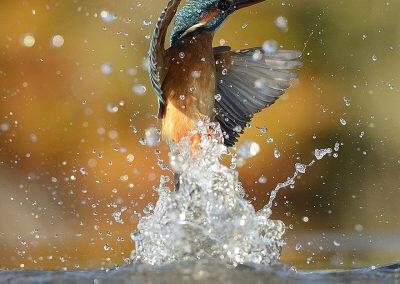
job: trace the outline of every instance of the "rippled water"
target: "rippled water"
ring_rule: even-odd
[[[105,271],[104,270],[92,271],[58,271],[54,272],[32,271],[0,271],[0,283],[11,283],[129,283],[249,283],[361,283],[400,283],[400,264],[395,264],[378,267],[344,271],[304,271],[296,272],[283,266],[277,266],[267,267],[263,265],[249,264],[234,267],[223,262],[214,260],[207,259],[207,260],[183,262],[167,265],[157,266],[143,265],[134,265],[116,268]]]

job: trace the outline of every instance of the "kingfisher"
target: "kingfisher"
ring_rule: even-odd
[[[157,21],[150,44],[149,57],[150,66],[149,70],[151,82],[158,97],[158,118],[162,120],[162,138],[169,143],[176,143],[196,128],[196,122],[208,118],[212,121],[219,123],[223,137],[223,143],[228,147],[233,146],[248,125],[255,114],[273,104],[292,84],[297,75],[293,70],[301,65],[300,58],[302,52],[295,51],[279,50],[273,47],[267,48],[258,47],[234,51],[228,46],[213,47],[213,39],[216,31],[231,14],[238,10],[265,0],[187,0],[178,11],[181,0],[170,0]],[[168,49],[165,42],[168,28],[175,17]]]

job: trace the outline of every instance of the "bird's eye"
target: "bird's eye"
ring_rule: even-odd
[[[218,3],[217,9],[218,8],[220,10],[224,11],[228,10],[231,5],[231,2],[228,0],[220,0]]]

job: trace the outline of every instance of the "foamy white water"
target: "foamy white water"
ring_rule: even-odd
[[[132,234],[132,238],[135,242],[136,248],[132,253],[132,260],[137,263],[158,264],[164,264],[178,261],[193,260],[205,258],[216,258],[235,264],[251,262],[268,265],[279,263],[281,249],[284,244],[282,237],[285,231],[285,225],[281,220],[270,220],[272,202],[280,189],[294,184],[294,180],[297,175],[305,172],[307,165],[297,164],[294,176],[284,183],[278,184],[271,194],[270,202],[261,210],[256,212],[254,208],[244,197],[244,191],[241,184],[238,180],[238,172],[232,168],[228,168],[220,162],[221,156],[227,153],[227,148],[221,144],[221,134],[217,125],[213,124],[200,123],[198,131],[193,132],[191,137],[198,135],[202,140],[196,150],[189,146],[189,138],[185,139],[171,151],[171,168],[181,175],[179,191],[171,191],[166,187],[167,177],[162,177],[158,190],[159,198],[153,213],[141,218],[136,232]],[[214,134],[210,136],[210,128]]]

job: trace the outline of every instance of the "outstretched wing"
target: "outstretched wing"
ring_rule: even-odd
[[[271,53],[266,53],[260,48],[255,48],[238,51],[232,51],[227,46],[214,48],[214,54],[216,62],[217,74],[216,100],[215,102],[216,118],[220,124],[224,135],[224,144],[227,146],[233,146],[255,114],[274,103],[291,85],[293,80],[297,78],[297,74],[291,70],[302,65],[299,59],[301,52],[295,51],[285,51],[281,50]]]
[[[162,12],[157,22],[150,45],[149,54],[149,70],[151,82],[154,89],[158,97],[158,103],[159,107],[158,112],[158,116],[161,117],[162,116],[165,103],[161,87],[165,76],[167,66],[165,64],[165,60],[166,52],[164,47],[166,34],[168,27],[172,20],[176,12],[181,0],[170,0],[167,5],[167,6]]]

